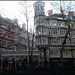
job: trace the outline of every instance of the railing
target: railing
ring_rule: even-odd
[[[48,36],[48,34],[46,33],[39,33],[41,34],[37,33],[36,32],[36,36],[43,35]]]
[[[14,54],[27,54],[28,56],[29,52],[30,51],[3,51],[0,53],[5,54],[9,54],[7,55],[11,54],[9,55]],[[33,54],[38,54],[39,56],[39,51],[33,51]]]
[[[36,43],[36,45],[48,45],[48,43]]]

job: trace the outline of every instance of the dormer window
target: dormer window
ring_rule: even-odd
[[[68,16],[67,14],[66,18],[68,21],[68,19],[72,20],[73,19],[72,16]]]
[[[40,7],[43,12],[43,6],[40,6]]]
[[[68,19],[69,18],[67,14],[66,19]]]
[[[70,20],[72,20],[72,16],[70,16]]]

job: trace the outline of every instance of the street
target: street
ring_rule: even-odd
[[[75,73],[75,71],[71,70],[66,70],[62,71],[23,71],[11,72],[0,72],[0,75],[30,75],[28,74],[33,75],[74,75]]]

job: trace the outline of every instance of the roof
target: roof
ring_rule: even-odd
[[[49,19],[56,20],[63,20],[63,17],[66,18],[67,18],[68,15],[56,14],[52,14],[54,15],[47,16],[46,19],[49,20]],[[74,20],[75,20],[75,16],[71,16]],[[65,20],[66,20],[67,19],[65,19]]]

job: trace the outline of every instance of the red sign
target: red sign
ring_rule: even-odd
[[[53,10],[48,10],[48,15],[52,15],[53,14]]]

